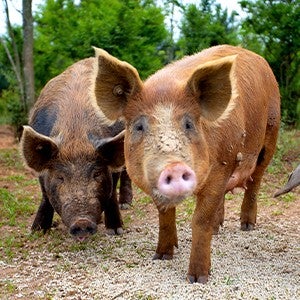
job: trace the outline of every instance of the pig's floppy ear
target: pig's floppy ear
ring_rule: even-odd
[[[115,136],[102,139],[95,143],[95,146],[97,151],[100,155],[103,160],[110,166],[113,168],[117,168],[121,167],[125,164],[124,151],[124,142],[125,130],[124,130]]]
[[[23,126],[24,129],[21,140],[21,151],[23,155],[25,161],[28,166],[38,172],[39,172],[47,168],[48,163],[58,154],[58,147],[56,143],[50,138],[37,132],[29,126]]]
[[[201,114],[210,121],[215,121],[224,113],[226,109],[230,110],[229,101],[237,95],[235,87],[235,79],[233,74],[234,64],[237,55],[233,55],[208,62],[203,64],[197,68],[189,79],[186,88],[188,94],[198,99],[201,110]]]
[[[108,119],[115,120],[123,115],[123,110],[128,102],[128,97],[140,91],[142,86],[142,82],[136,69],[126,62],[118,60],[118,59],[112,56],[102,49],[94,48],[96,57],[95,76],[94,90],[96,101],[100,108]]]

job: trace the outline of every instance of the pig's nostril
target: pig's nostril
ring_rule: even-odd
[[[170,184],[172,180],[172,175],[171,177],[170,175],[166,177],[166,183],[169,184]]]
[[[187,172],[183,174],[182,177],[183,180],[188,181],[190,179],[191,175],[191,174]]]
[[[96,232],[96,228],[91,226],[88,226],[86,229],[86,231],[90,234],[94,234]]]
[[[159,192],[163,195],[170,198],[175,197],[185,197],[193,192],[196,186],[196,177],[194,171],[189,167],[183,163],[175,163],[167,166],[161,173],[158,179],[157,187]]]
[[[70,234],[75,236],[79,234],[82,230],[79,226],[72,226],[70,230]]]

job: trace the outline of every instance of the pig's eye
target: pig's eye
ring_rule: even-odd
[[[95,171],[93,174],[93,178],[98,181],[101,181],[102,179],[103,172],[99,171]]]
[[[134,128],[136,132],[137,131],[142,132],[144,131],[144,125],[141,123],[137,123],[139,124],[136,124]]]
[[[133,133],[135,134],[139,134],[139,135],[144,133],[147,129],[147,118],[144,116],[139,117],[134,123],[133,126]]]
[[[64,181],[64,177],[60,175],[56,177],[56,180],[58,184],[62,184]]]
[[[183,127],[185,131],[193,131],[195,130],[195,126],[191,118],[192,117],[186,116],[184,116],[183,121]]]

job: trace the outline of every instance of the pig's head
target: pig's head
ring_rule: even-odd
[[[28,126],[24,126],[21,147],[22,154],[28,166],[38,172],[42,183],[43,194],[48,198],[55,211],[61,216],[62,220],[67,227],[71,235],[81,240],[97,231],[97,225],[100,221],[102,211],[101,202],[109,200],[113,193],[112,183],[112,171],[121,167],[124,163],[123,149],[124,145],[124,131],[114,137],[101,139],[92,134],[85,140],[70,140],[66,143],[63,136],[56,138],[51,138],[37,132],[32,128]]]
[[[158,208],[163,210],[175,205],[201,188],[206,180],[209,170],[210,156],[206,133],[207,126],[218,126],[218,120],[225,118],[231,108],[229,104],[232,97],[232,80],[231,71],[234,60],[232,56],[194,67],[180,77],[174,77],[173,70],[156,73],[143,83],[140,79],[136,69],[127,63],[118,60],[102,50],[96,48],[97,66],[96,76],[102,80],[96,80],[95,93],[97,103],[108,118],[113,120],[123,116],[126,122],[125,145],[125,159],[127,171],[134,183],[147,193],[152,196]]]

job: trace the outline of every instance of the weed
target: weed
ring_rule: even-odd
[[[131,262],[133,263],[127,263],[125,264],[127,268],[133,268],[137,267],[137,263]]]
[[[79,242],[73,241],[75,242],[71,244],[68,248],[69,251],[72,252],[76,252],[83,251],[89,249],[91,249],[91,244],[88,242]]]
[[[125,228],[126,228],[130,227],[130,225],[132,222],[132,216],[128,214],[124,216],[123,217],[123,224]]]
[[[152,201],[151,197],[147,196],[142,196],[144,197],[140,197],[137,201],[138,203],[142,204],[146,205],[144,204],[148,204],[152,203]]]
[[[232,200],[235,198],[234,194],[230,193],[227,193],[225,196],[225,200],[227,201]]]
[[[296,201],[296,195],[292,193],[288,193],[286,194],[281,196],[280,200],[284,202],[288,203]]]
[[[280,210],[276,210],[272,212],[273,217],[274,216],[278,216],[283,215],[283,210],[278,209]]]
[[[194,212],[196,202],[194,197],[187,197],[182,203],[182,204],[177,207],[177,216],[178,216],[177,220],[177,224],[184,223],[187,221],[191,221],[191,218]]]
[[[154,300],[157,298],[154,298],[154,297],[150,295],[146,295],[141,291],[136,291],[138,292],[134,295],[135,299],[144,300]]]
[[[0,282],[0,288],[2,291],[3,292],[5,291],[10,294],[14,293],[17,289],[16,285],[12,282],[9,280],[5,280],[2,282]]]
[[[10,261],[19,254],[17,253],[22,251],[22,256],[25,257],[27,256],[26,251],[23,251],[24,241],[20,238],[15,236],[13,232],[7,236],[1,238],[0,243],[0,258],[6,261]]]
[[[109,269],[110,268],[106,265],[101,265],[102,270],[106,273]]]
[[[109,258],[114,251],[114,246],[112,245],[104,245],[106,246],[100,249],[96,252],[102,256],[101,258],[104,259]]]
[[[136,207],[135,211],[136,215],[139,219],[145,219],[146,215],[146,213],[144,209],[139,207]]]
[[[229,276],[225,276],[224,281],[226,285],[232,285],[234,282],[233,278],[228,275]]]
[[[224,257],[226,255],[225,252],[222,251],[218,249],[216,251],[216,255],[222,257]]]

